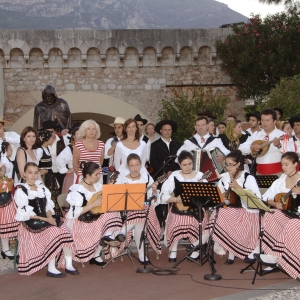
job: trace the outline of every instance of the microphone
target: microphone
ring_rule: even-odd
[[[155,198],[157,198],[157,195],[156,194],[152,195],[149,199],[148,197],[147,201],[149,203]]]

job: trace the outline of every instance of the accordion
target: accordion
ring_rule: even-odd
[[[214,148],[206,149],[202,149],[202,150],[198,148],[197,149],[192,151],[193,157],[193,168],[195,171],[199,171],[203,173],[204,173],[209,170],[213,173],[206,179],[209,181],[215,181],[219,179],[222,175],[223,173],[227,172],[227,170],[225,164],[225,159],[221,164],[217,163],[216,158],[219,155],[224,155],[220,149],[216,147]]]

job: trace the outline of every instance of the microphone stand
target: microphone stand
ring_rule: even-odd
[[[163,164],[159,170],[155,173],[156,174],[152,176],[154,180],[155,180],[159,173],[169,164],[170,160],[171,160],[176,157],[172,156],[168,156],[165,160]]]
[[[149,273],[153,273],[154,269],[150,267],[146,267],[147,264],[146,259],[146,238],[147,234],[146,233],[146,229],[148,218],[150,208],[151,204],[152,196],[147,200],[148,206],[146,213],[146,217],[142,232],[141,234],[139,246],[139,249],[141,249],[142,242],[143,242],[144,254],[144,259],[143,268],[138,268],[136,271],[136,273],[142,273],[144,274]]]

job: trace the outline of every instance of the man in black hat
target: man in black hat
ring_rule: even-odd
[[[171,138],[173,132],[176,132],[177,128],[177,123],[171,120],[162,120],[156,124],[155,129],[156,132],[161,134],[161,138],[155,141],[151,144],[150,161],[151,165],[153,168],[153,173],[154,180],[156,179],[164,173],[172,172],[180,169],[179,165],[175,162],[176,154],[181,145],[180,143],[176,141]],[[156,213],[161,226],[164,227],[168,209],[167,205],[164,204],[156,206]],[[161,168],[165,162],[169,162],[162,170]]]
[[[256,131],[260,131],[262,129],[260,128],[261,118],[260,113],[258,111],[254,111],[254,112],[246,114],[249,124],[250,127],[245,131],[248,133],[249,137],[250,136],[256,132]]]
[[[140,140],[145,142],[147,145],[147,161],[151,160],[150,159],[151,142],[149,138],[143,134],[143,130],[145,123],[146,125],[148,121],[147,119],[143,119],[138,113],[134,118],[134,119],[137,123],[139,131],[140,136]]]

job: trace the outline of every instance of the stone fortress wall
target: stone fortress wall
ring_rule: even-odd
[[[173,87],[177,90],[188,89],[201,85],[206,88],[221,89],[231,98],[226,113],[231,113],[243,119],[243,111],[244,101],[237,100],[235,88],[231,85],[230,78],[221,71],[220,64],[214,44],[217,39],[225,39],[231,29],[199,29],[179,30],[61,30],[51,31],[33,30],[29,31],[15,30],[0,30],[0,107],[0,113],[8,120],[15,122],[28,111],[32,110],[35,104],[40,101],[42,88],[50,82],[54,85],[58,95],[80,92],[91,92],[109,96],[125,102],[133,106],[150,120],[155,122],[163,99],[169,96]],[[91,112],[102,114],[102,108],[95,103],[95,109]]]

